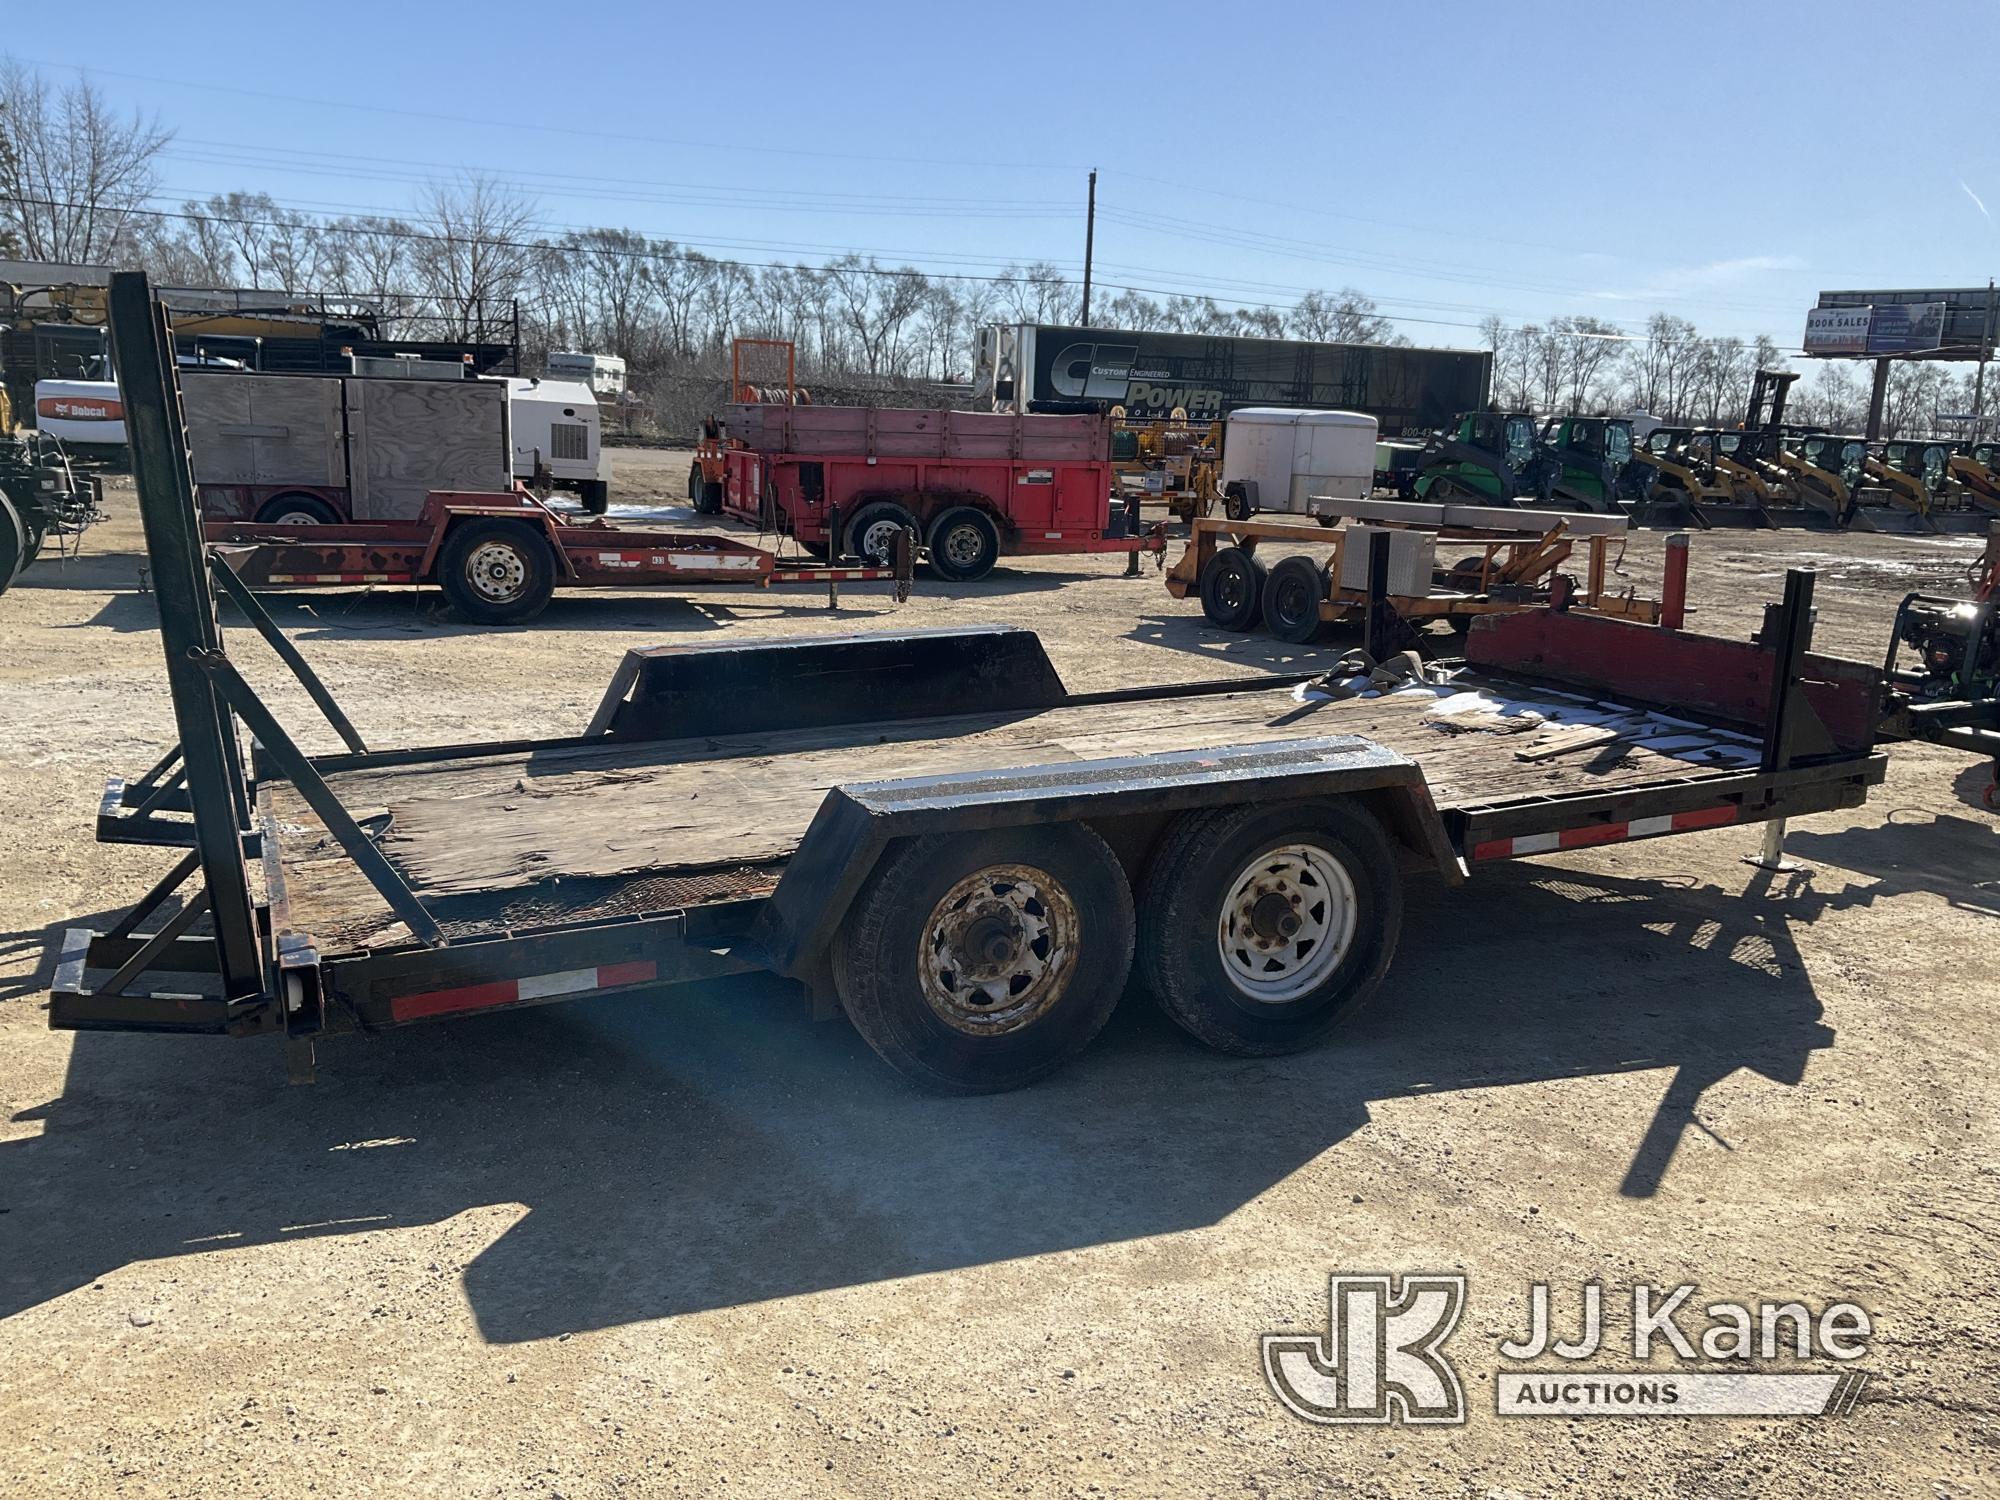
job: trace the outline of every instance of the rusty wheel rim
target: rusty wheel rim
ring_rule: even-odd
[[[1046,871],[1022,864],[997,864],[977,870],[955,883],[933,907],[918,943],[918,975],[926,1004],[947,1025],[972,1036],[993,1037],[1020,1030],[1046,1014],[1065,994],[1075,967],[1080,926],[1076,904],[1064,886]]]

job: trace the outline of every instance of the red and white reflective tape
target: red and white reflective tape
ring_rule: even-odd
[[[1670,814],[1483,842],[1473,846],[1472,857],[1475,861],[1527,856],[1727,825],[1738,821],[1740,809],[1734,805]]]
[[[383,573],[343,573],[285,574],[274,573],[266,575],[266,582],[272,584],[343,584],[366,583],[409,583],[415,581],[414,575]]]
[[[392,997],[390,1004],[391,1015],[397,1022],[517,1003],[581,994],[616,987],[651,982],[657,978],[657,963],[641,960]]]
[[[799,583],[820,582],[878,581],[894,577],[893,569],[825,569],[821,570],[789,570],[772,574],[771,582],[795,582]]]

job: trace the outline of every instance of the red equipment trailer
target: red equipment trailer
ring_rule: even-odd
[[[906,593],[912,553],[907,534],[892,543],[887,565],[850,567],[804,566],[731,537],[618,526],[557,511],[521,489],[511,492],[433,492],[415,520],[296,526],[234,522],[205,522],[203,539],[252,590],[404,584],[440,586],[460,615],[480,624],[520,624],[542,612],[557,587],[657,588],[690,585],[739,584],[761,586],[896,580]]]
[[[1164,552],[1164,525],[1140,532],[1122,504],[1114,507],[1108,419],[1097,415],[1051,415],[746,403],[729,408],[723,423],[728,439],[711,458],[720,458],[719,510],[733,517],[795,538],[810,551],[881,562],[898,531],[911,528],[923,540],[934,572],[956,582],[984,577],[1002,555]]]

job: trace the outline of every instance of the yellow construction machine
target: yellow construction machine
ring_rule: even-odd
[[[1223,423],[1190,421],[1179,407],[1165,420],[1127,419],[1121,407],[1112,408],[1111,457],[1118,499],[1136,495],[1145,503],[1163,503],[1174,517],[1188,522],[1208,515],[1220,498],[1220,470]]]

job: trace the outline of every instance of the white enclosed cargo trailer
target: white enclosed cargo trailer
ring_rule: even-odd
[[[1222,488],[1232,512],[1240,517],[1259,511],[1306,515],[1340,514],[1333,502],[1366,498],[1373,489],[1378,426],[1375,417],[1356,412],[1281,408],[1244,408],[1231,413],[1225,423]]]

